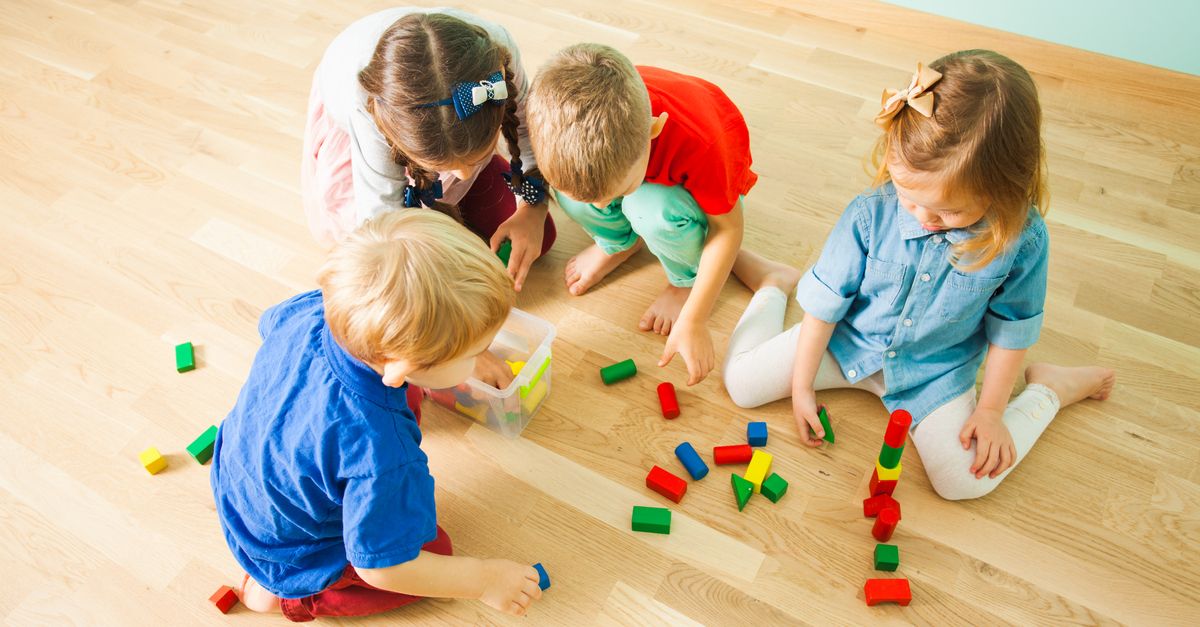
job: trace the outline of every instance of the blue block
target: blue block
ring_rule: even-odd
[[[539,572],[539,586],[543,591],[549,588],[551,584],[549,577],[545,569],[541,563],[537,563],[532,566]]]
[[[694,480],[700,480],[708,474],[709,469],[693,447],[689,442],[684,442],[677,446],[675,453],[683,465]]]
[[[749,446],[759,447],[766,446],[768,437],[767,422],[750,422],[747,426],[747,435]]]

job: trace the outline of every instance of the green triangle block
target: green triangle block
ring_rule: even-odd
[[[885,571],[896,571],[899,564],[899,553],[898,546],[887,544],[877,544],[874,551],[874,565],[876,570]]]
[[[831,444],[835,442],[835,438],[826,408],[822,404],[819,408],[818,416],[824,431],[824,440]],[[815,434],[815,431],[810,430]]]
[[[776,473],[772,473],[762,484],[761,489],[761,493],[774,503],[778,502],[786,492],[788,487],[788,482],[781,477]]]
[[[753,492],[753,484],[749,481],[735,474],[731,474],[731,481],[734,494],[737,501],[739,511],[743,510]]]

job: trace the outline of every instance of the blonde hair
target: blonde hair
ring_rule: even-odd
[[[944,180],[948,189],[991,202],[982,220],[971,228],[975,236],[955,245],[953,263],[968,271],[984,267],[1017,241],[1026,223],[1030,205],[1036,206],[1043,216],[1049,206],[1044,146],[1041,135],[1041,110],[1034,81],[1024,68],[1007,57],[988,50],[964,50],[944,56],[928,65],[943,76],[930,90],[935,96],[933,113],[930,118],[906,105],[893,117],[875,146],[871,159],[876,169],[874,185],[881,186],[892,178],[886,165],[890,156],[914,171],[936,174]]]
[[[651,125],[651,111],[648,93],[642,79],[629,59],[613,48],[599,44],[583,43],[568,47],[555,54],[539,71],[532,84],[526,104],[527,122],[534,151],[538,156],[541,173],[549,184],[576,200],[587,202],[599,200],[612,193],[647,148]]]
[[[477,236],[445,215],[434,211],[387,211],[366,222],[331,251],[317,278],[323,293],[326,321],[335,339],[354,357],[371,365],[401,358],[419,368],[425,368],[462,356],[467,349],[500,327],[515,302],[513,283],[499,259]]]

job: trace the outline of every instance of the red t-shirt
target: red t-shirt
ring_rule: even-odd
[[[681,185],[694,197],[705,214],[718,215],[731,211],[740,196],[746,194],[757,181],[757,176],[750,168],[752,160],[749,145],[749,133],[743,115],[719,87],[702,79],[648,66],[636,66],[648,90],[652,114],[657,116],[665,111],[669,115],[662,132],[652,141],[645,181],[665,185]]]

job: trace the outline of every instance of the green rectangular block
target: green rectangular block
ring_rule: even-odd
[[[634,506],[632,513],[632,530],[637,531],[664,534],[669,534],[671,525],[671,511],[665,508]]]
[[[775,472],[762,483],[761,489],[761,493],[774,503],[778,502],[786,492],[788,487],[788,482],[781,477]]]
[[[835,443],[834,435],[826,408],[823,405],[819,407],[818,416],[824,431],[824,435],[823,439],[829,443]]]
[[[603,381],[606,385],[610,385],[614,383],[634,376],[637,372],[636,364],[632,359],[628,359],[600,369],[600,373]]]
[[[874,566],[876,570],[885,571],[896,571],[899,564],[899,553],[898,546],[887,544],[877,544],[874,551]]]
[[[194,370],[195,366],[194,348],[191,342],[186,342],[175,346],[175,353],[177,372],[182,373]]]
[[[211,426],[187,447],[187,451],[198,463],[202,465],[206,463],[211,459],[218,430],[217,426]]]
[[[894,448],[884,442],[878,460],[881,466],[888,469],[892,469],[897,467],[901,460],[904,447]]]
[[[505,240],[499,247],[496,254],[505,266],[508,266],[510,255],[511,255],[512,245],[510,240]]]

